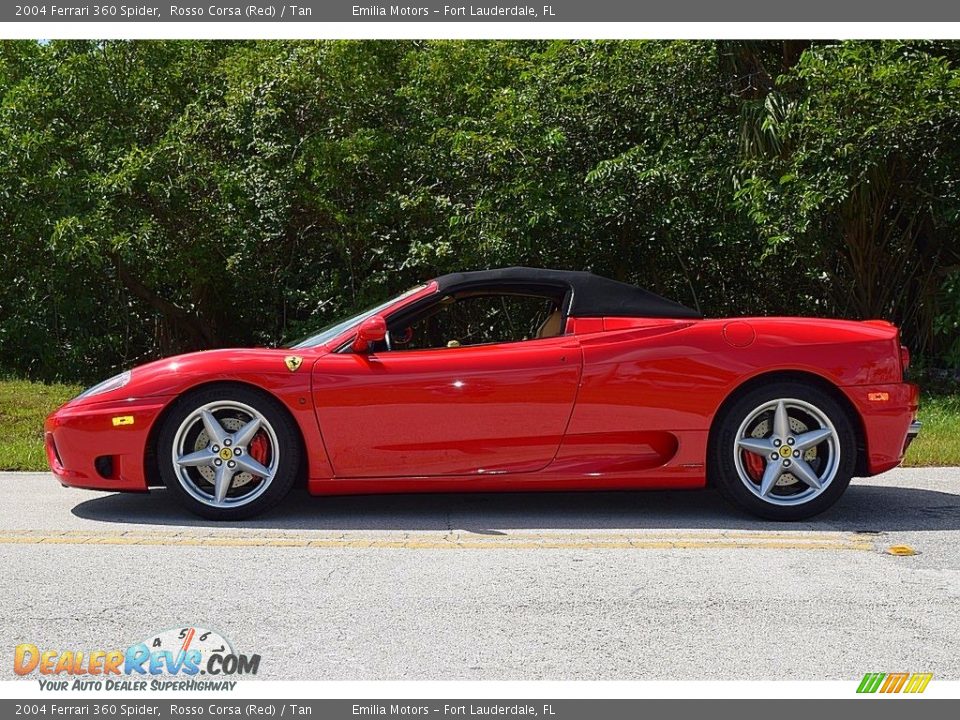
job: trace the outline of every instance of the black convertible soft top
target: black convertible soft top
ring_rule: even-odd
[[[448,294],[475,289],[532,289],[555,288],[564,292],[566,315],[577,317],[621,316],[630,317],[679,318],[701,319],[702,315],[697,311],[638,287],[586,272],[517,267],[480,271],[453,273],[437,278],[439,292]]]

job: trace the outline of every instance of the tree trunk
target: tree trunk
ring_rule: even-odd
[[[134,274],[117,253],[111,253],[110,257],[116,269],[119,279],[131,293],[159,313],[174,335],[183,337],[192,349],[204,349],[218,346],[218,340],[215,331],[199,318],[168,300],[146,285]]]

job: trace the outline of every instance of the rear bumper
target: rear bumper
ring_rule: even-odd
[[[922,423],[918,421],[913,421],[909,426],[904,450],[904,452],[919,434],[922,427]]]
[[[50,415],[44,425],[46,454],[51,471],[63,485],[91,489],[126,491],[146,491],[145,452],[151,427],[169,398],[144,398],[102,403],[66,404]]]
[[[920,431],[920,423],[915,420],[919,404],[919,387],[909,383],[843,387],[842,389],[857,409],[862,420],[866,454],[863,471],[868,475],[875,475],[896,467],[901,463],[908,446]]]

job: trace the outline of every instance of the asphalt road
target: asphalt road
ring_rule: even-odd
[[[0,649],[26,642],[57,649],[125,647],[169,626],[198,625],[218,630],[241,652],[261,654],[261,679],[859,679],[866,671],[928,671],[945,680],[960,676],[960,469],[899,470],[871,480],[856,480],[836,508],[812,522],[784,525],[754,520],[730,509],[712,492],[415,496],[316,498],[297,493],[268,515],[247,523],[211,524],[184,514],[162,490],[146,495],[121,495],[62,489],[49,474],[0,473]],[[908,545],[919,554],[903,557],[886,553],[892,545]],[[14,678],[10,661],[0,663],[0,679]]]

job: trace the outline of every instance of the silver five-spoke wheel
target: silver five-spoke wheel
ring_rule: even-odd
[[[175,433],[172,445],[172,461],[180,486],[196,501],[213,508],[231,508],[249,504],[265,493],[275,478],[281,459],[281,449],[275,431],[265,416],[254,407],[238,401],[221,400],[206,403],[196,408],[183,419]]]
[[[777,521],[806,519],[824,511],[836,502],[846,489],[857,467],[859,447],[855,418],[842,395],[819,380],[805,382],[794,379],[760,381],[736,394],[718,412],[710,435],[708,480],[731,502],[759,516]]]
[[[840,448],[835,427],[828,417],[812,404],[796,399],[779,399],[761,405],[748,414],[737,431],[734,452],[734,463],[740,479],[751,492],[766,502],[779,505],[795,505],[807,502],[824,491],[836,476],[840,459]]]

